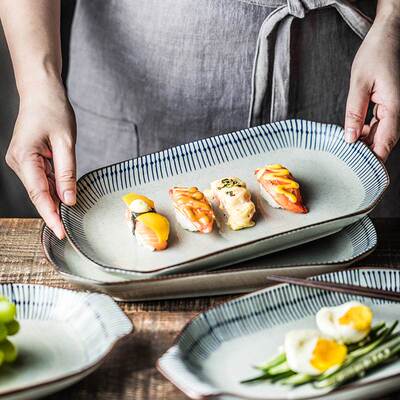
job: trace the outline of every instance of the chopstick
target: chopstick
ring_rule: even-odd
[[[392,301],[400,301],[400,293],[381,289],[370,288],[353,285],[311,280],[309,279],[299,278],[287,276],[271,275],[266,278],[270,281],[291,284],[306,287],[342,293],[347,294],[351,294],[365,297],[389,300]]]

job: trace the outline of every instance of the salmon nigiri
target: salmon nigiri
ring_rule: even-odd
[[[208,233],[212,232],[215,217],[212,208],[207,199],[201,191],[199,191],[197,187],[173,187],[169,192],[172,201],[174,206],[177,220],[184,229],[195,232]]]
[[[295,181],[289,170],[280,164],[272,164],[255,170],[257,181],[259,182],[262,195],[273,208],[280,208],[297,213],[307,213],[308,209],[304,206],[300,190],[300,186],[298,182]]]
[[[155,212],[154,202],[150,199],[144,196],[134,193],[130,193],[123,196],[123,200],[127,207],[126,216],[127,222],[131,229],[139,244],[153,251],[157,251],[166,249],[168,245],[169,229],[169,222],[165,217]]]

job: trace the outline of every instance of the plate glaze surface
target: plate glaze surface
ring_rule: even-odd
[[[238,382],[254,375],[253,365],[259,364],[277,353],[286,332],[292,329],[315,328],[315,314],[321,307],[337,305],[350,300],[359,300],[373,308],[375,322],[385,321],[390,323],[397,319],[400,313],[400,304],[383,300],[371,299],[284,284],[251,294],[226,303],[201,314],[190,322],[182,331],[175,344],[159,359],[158,368],[169,380],[193,399],[201,399],[216,396],[231,398],[266,400],[323,398],[328,399],[359,399],[381,397],[383,393],[394,389],[399,386],[400,368],[400,360],[384,367],[354,382],[328,393],[314,388],[310,385],[304,385],[294,390],[284,386],[267,383],[244,385]],[[319,280],[351,284],[396,291],[400,291],[400,270],[369,269],[351,269],[323,275],[313,278]]]
[[[110,271],[128,271],[163,274],[200,270],[215,266],[227,265],[304,243],[330,234],[354,222],[372,209],[388,185],[388,176],[383,166],[368,148],[362,143],[348,144],[344,142],[342,128],[335,126],[296,120],[291,120],[248,129],[199,141],[103,168],[86,174],[78,181],[78,198],[76,207],[61,206],[61,214],[68,238],[75,249],[87,258]],[[233,232],[223,224],[211,234],[203,235],[185,231],[177,224],[167,190],[174,185],[197,186],[203,191],[213,180],[227,176],[237,176],[246,182],[257,208],[256,227]],[[160,252],[149,252],[136,244],[124,220],[124,205],[120,196],[131,191],[146,195],[155,201],[157,211],[167,216],[171,224],[171,233],[168,250]],[[271,208],[261,197],[254,175],[254,169],[269,163],[281,163],[287,166],[300,182],[306,203],[310,210],[309,214],[295,214]]]
[[[74,383],[86,376],[97,368],[119,339],[131,332],[133,325],[111,298],[102,294],[81,293],[68,290],[36,285],[5,284],[0,286],[0,293],[6,296],[17,305],[17,317],[21,326],[20,332],[11,340],[17,345],[19,355],[15,363],[3,366],[0,375],[0,399],[31,399],[50,394]]]
[[[221,269],[217,271],[185,274],[176,274],[160,277],[149,277],[148,275],[127,273],[110,273],[76,253],[67,240],[60,241],[46,226],[42,232],[42,243],[45,254],[56,270],[66,279],[86,289],[100,291],[108,294],[119,300],[129,301],[202,296],[220,294],[248,292],[265,286],[267,274],[288,272],[293,275],[306,276],[313,275],[343,268],[351,263],[364,257],[374,249],[377,243],[377,234],[372,222],[367,216],[360,220],[339,232],[321,239],[293,248],[244,262],[228,268]]]

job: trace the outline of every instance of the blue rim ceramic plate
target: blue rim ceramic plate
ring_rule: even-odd
[[[61,204],[61,215],[69,241],[76,250],[86,258],[110,271],[155,274],[181,273],[228,265],[301,244],[333,233],[361,218],[375,206],[389,183],[388,175],[383,165],[363,143],[348,144],[344,141],[342,129],[337,126],[298,120],[291,120],[248,129],[202,140],[99,169],[84,175],[78,182],[78,196],[77,205],[71,208]],[[211,234],[203,235],[185,231],[176,222],[167,190],[174,185],[199,186],[203,191],[214,180],[226,176],[237,176],[247,182],[257,209],[256,226],[239,231],[231,231],[222,222],[220,231],[216,230]],[[146,195],[155,201],[157,210],[169,218],[171,225],[169,248],[161,252],[149,252],[136,244],[124,219],[125,206],[120,197],[131,190]],[[286,165],[301,183],[306,203],[310,210],[308,214],[294,214],[269,207],[260,195],[254,172],[257,167],[278,162]]]
[[[17,316],[21,326],[20,332],[11,339],[17,346],[19,353],[16,362],[10,365],[3,365],[0,375],[0,399],[31,399],[44,396],[62,389],[80,380],[98,368],[120,339],[132,332],[132,323],[111,298],[103,294],[86,293],[37,285],[15,284],[1,284],[0,294],[5,295],[16,304]]]
[[[141,275],[135,276],[123,273],[110,273],[78,255],[66,239],[60,241],[47,226],[43,227],[41,238],[44,251],[48,259],[56,270],[67,280],[86,289],[104,292],[117,299],[126,301],[149,300],[183,297],[193,297],[209,295],[233,293],[243,293],[264,287],[268,274],[287,273],[298,276],[308,276],[337,270],[365,257],[377,246],[377,235],[374,225],[368,217],[364,218],[336,233],[327,237],[287,250],[244,262],[218,271],[207,271],[188,274],[175,274],[167,276],[151,277]]]
[[[330,392],[316,389],[308,384],[292,390],[286,386],[263,383],[252,385],[242,385],[239,381],[255,375],[252,365],[259,364],[277,353],[286,332],[294,328],[315,328],[314,316],[321,307],[338,305],[351,300],[359,300],[373,308],[375,321],[394,322],[400,315],[400,303],[336,293],[315,289],[283,284],[259,291],[226,303],[198,315],[185,327],[178,337],[175,344],[158,360],[158,368],[162,374],[192,399],[225,398],[237,398],[251,400],[311,399],[318,398],[337,400],[342,399],[359,399],[380,397],[386,392],[399,387],[400,367],[400,360],[377,370],[361,379]],[[337,282],[395,291],[400,291],[400,270],[364,269],[355,268],[328,274],[320,275],[314,279],[331,282]]]

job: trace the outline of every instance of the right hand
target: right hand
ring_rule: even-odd
[[[32,202],[47,225],[56,235],[60,240],[66,236],[58,211],[59,201],[71,206],[76,203],[76,164],[75,155],[76,127],[74,114],[61,82],[36,82],[26,93],[20,94],[20,107],[12,138],[6,156],[6,162],[19,177],[26,189]]]

